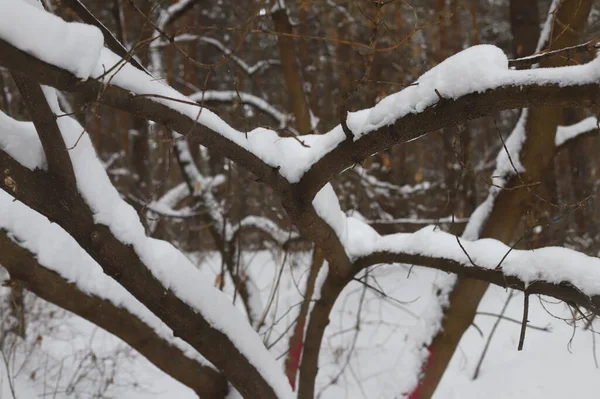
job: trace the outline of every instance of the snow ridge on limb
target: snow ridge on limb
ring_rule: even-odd
[[[586,134],[599,129],[598,120],[596,117],[587,117],[579,122],[572,125],[566,126],[559,126],[556,133],[555,144],[557,148],[567,144],[569,141]]]
[[[495,46],[484,45],[472,47],[446,60],[422,76],[416,84],[386,98],[373,108],[348,114],[348,125],[355,135],[355,143],[344,143],[345,137],[340,125],[323,135],[307,135],[301,139],[282,137],[272,130],[258,128],[246,133],[235,130],[210,110],[205,109],[173,89],[155,80],[128,64],[122,65],[122,59],[106,49],[102,50],[100,58],[92,75],[106,83],[131,93],[128,99],[116,98],[117,93],[106,91],[99,100],[122,109],[141,111],[144,116],[162,123],[166,121],[184,133],[183,120],[167,113],[174,111],[211,130],[232,149],[225,154],[261,175],[267,175],[266,170],[257,170],[256,159],[274,169],[289,183],[297,183],[298,188],[309,200],[333,176],[353,164],[353,158],[360,159],[400,141],[406,141],[441,127],[454,124],[459,119],[471,119],[503,109],[518,107],[535,102],[580,105],[596,101],[597,89],[594,84],[600,79],[600,69],[597,60],[585,65],[522,71],[509,70],[507,57]],[[46,70],[41,79],[67,90],[86,91],[95,100],[100,88],[80,84],[77,88],[56,70]],[[481,64],[479,78],[470,83],[461,78],[465,69]],[[166,106],[158,114],[133,104],[146,104],[146,100]],[[21,60],[12,57],[2,57],[2,64],[8,66]],[[205,143],[213,138],[198,137],[194,129],[190,135]],[[12,44],[9,37],[0,34],[0,39]],[[279,180],[271,177],[266,181],[271,184]],[[370,137],[370,133],[376,133],[378,140]],[[249,152],[251,156],[240,156],[242,152]],[[438,118],[429,118],[435,112]]]
[[[90,25],[72,22],[68,23],[57,17],[22,0],[0,0],[0,37],[14,46],[41,60],[66,70],[82,80],[86,80],[97,65],[104,42],[103,36],[99,29]]]
[[[480,93],[506,86],[537,85],[577,86],[597,82],[600,78],[600,73],[596,67],[600,61],[594,61],[586,65],[530,71],[517,71],[508,69],[508,59],[499,48],[489,45],[482,45],[469,48],[449,58],[423,75],[416,84],[385,98],[373,108],[348,114],[348,126],[353,131],[355,142],[372,132],[395,123],[407,115],[421,113],[439,102],[441,97],[445,100],[455,100],[473,93]],[[196,121],[250,152],[267,164],[278,169],[279,174],[291,183],[298,183],[310,168],[344,141],[345,136],[340,126],[323,135],[307,135],[302,137],[302,144],[296,138],[280,137],[275,131],[259,128],[246,133],[238,131],[227,124],[210,110],[203,109],[189,98],[141,73],[128,64],[104,77],[105,81],[164,105]],[[94,76],[101,76],[104,70],[109,70],[122,60],[110,51],[104,50],[100,62],[103,66],[96,69]],[[464,69],[476,67],[478,79],[464,79]]]
[[[20,246],[34,254],[38,263],[44,267],[55,272],[67,281],[75,284],[80,291],[106,300],[118,307],[122,307],[137,317],[155,331],[157,335],[181,349],[189,358],[197,361],[203,365],[213,367],[210,363],[195,351],[190,345],[178,338],[173,337],[172,330],[119,284],[103,272],[101,267],[80,247],[74,239],[59,226],[51,222],[46,218],[4,192],[0,190],[0,229],[7,231],[15,242]]]
[[[99,225],[108,226],[111,234],[124,245],[131,246],[143,264],[161,285],[201,316],[212,328],[221,332],[260,374],[277,397],[289,397],[291,393],[288,385],[276,362],[268,352],[257,335],[225,296],[203,279],[188,259],[168,243],[147,238],[135,210],[123,201],[110,182],[102,165],[96,156],[89,137],[78,123],[70,117],[63,117],[57,121],[64,139],[76,178],[77,190],[91,211],[95,224],[94,231],[96,235],[103,234]],[[53,89],[45,88],[50,107],[56,114],[61,114],[57,99],[49,97]],[[19,186],[20,181],[13,185],[7,185],[5,178],[3,187],[21,196],[25,187]],[[72,231],[78,242],[82,244],[83,237],[77,237],[78,232]],[[67,204],[66,208],[71,212],[73,208]]]

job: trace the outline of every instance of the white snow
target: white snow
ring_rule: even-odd
[[[532,250],[512,250],[502,242],[492,239],[480,239],[475,241],[461,240],[462,247],[458,244],[456,236],[439,230],[434,226],[427,226],[414,233],[400,233],[381,236],[364,222],[356,218],[346,216],[340,207],[337,197],[329,183],[316,195],[313,205],[317,213],[336,233],[350,258],[355,259],[379,252],[415,255],[453,260],[467,267],[471,267],[471,260],[479,267],[493,269],[497,267],[502,259],[508,254],[500,267],[505,275],[517,277],[528,285],[538,280],[558,284],[564,281],[571,284],[587,295],[600,295],[600,259],[588,256],[579,252],[560,247],[549,247]]]
[[[173,336],[172,330],[167,326],[119,284],[104,273],[102,269],[79,245],[74,239],[59,226],[18,201],[5,192],[0,190],[0,229],[4,230],[17,240],[20,246],[35,254],[38,263],[44,267],[57,273],[67,281],[76,284],[78,289],[85,293],[106,299],[116,306],[121,307],[133,314],[155,331],[157,335],[181,349],[185,355],[205,365],[211,365],[202,356],[185,342]]]
[[[341,209],[338,198],[331,184],[328,183],[315,195],[312,204],[318,216],[326,222],[335,232],[342,243],[345,243],[347,239],[348,228],[346,215]]]
[[[508,69],[508,59],[502,50],[492,45],[480,45],[471,47],[448,58],[421,76],[415,84],[399,92],[386,97],[370,110],[359,111],[348,115],[348,127],[353,131],[356,139],[369,132],[383,126],[390,125],[403,116],[413,113],[419,113],[428,107],[436,104],[439,100],[436,89],[442,97],[448,99],[456,99],[466,94],[486,91],[498,84],[498,80]]]
[[[353,132],[356,140],[374,130],[393,123],[410,113],[419,113],[438,102],[437,90],[444,99],[456,99],[469,93],[480,93],[498,87],[538,84],[579,85],[598,81],[600,77],[599,61],[595,60],[588,64],[559,68],[517,71],[508,69],[508,58],[499,48],[489,45],[479,45],[467,49],[449,58],[423,75],[416,84],[385,98],[373,108],[348,114],[348,125]],[[117,74],[104,77],[106,81],[140,95],[144,95],[181,113],[216,132],[254,154],[269,165],[279,169],[279,173],[292,183],[297,182],[310,167],[344,140],[345,136],[339,125],[324,135],[308,135],[300,137],[305,146],[295,138],[281,137],[273,130],[258,128],[246,133],[238,131],[230,126],[210,110],[202,109],[198,106],[152,96],[164,96],[185,102],[191,100],[129,65],[125,65]],[[108,50],[103,50],[100,62],[93,75],[99,76],[121,60]]]
[[[460,248],[454,235],[437,230],[432,225],[410,234],[403,233],[384,236],[379,241],[371,250],[420,255],[457,261],[467,267],[472,266],[465,251],[477,266],[489,269],[494,269],[499,265],[503,257],[508,253],[501,265],[501,269],[505,275],[517,277],[528,285],[538,280],[557,284],[564,282],[570,283],[583,293],[592,296],[600,294],[600,259],[588,256],[579,252],[560,247],[548,247],[531,250],[510,250],[510,247],[499,241],[491,239],[481,239],[476,241],[460,240],[465,252]]]
[[[401,394],[411,390],[421,363],[411,361],[412,331],[419,330],[428,303],[435,300],[435,288],[439,281],[437,273],[429,269],[404,265],[387,265],[371,270],[369,283],[378,285],[389,297],[406,303],[402,305],[381,297],[377,292],[368,289],[362,305],[362,313],[358,314],[360,295],[365,286],[353,281],[342,293],[331,314],[322,349],[315,394],[324,399],[402,398]],[[499,399],[559,399],[570,393],[583,398],[592,397],[599,388],[598,370],[594,367],[592,330],[577,329],[553,316],[569,318],[570,314],[564,305],[545,303],[548,313],[532,296],[529,315],[530,324],[551,328],[551,333],[528,329],[523,352],[516,352],[520,324],[502,320],[492,341],[478,379],[472,380],[473,372],[496,317],[480,314],[473,323],[485,333],[483,339],[474,327],[467,331],[434,397],[440,399],[478,399],[484,397]],[[286,353],[290,331],[285,332],[297,316],[297,303],[303,299],[297,287],[303,287],[310,262],[310,253],[292,254],[281,280],[280,291],[267,322],[268,329],[274,331],[266,341],[275,355]],[[139,399],[194,398],[192,392],[142,360],[120,366],[118,375],[129,376],[142,385],[120,385],[114,396]],[[71,320],[54,319],[63,327],[59,336],[43,335],[43,349],[55,355],[50,364],[60,365],[62,357],[73,354],[73,335],[77,336],[78,347],[87,348],[91,345],[96,355],[102,357],[110,353],[115,343],[101,331]],[[15,377],[17,398],[28,398],[54,391],[55,382],[52,378],[45,381],[46,391],[40,386],[47,355],[34,352],[25,371]],[[270,252],[245,252],[242,262],[250,277],[258,283],[261,295],[265,302],[280,262]],[[491,287],[481,303],[478,312],[498,313],[508,293],[501,287]],[[212,280],[220,273],[220,260],[216,254],[204,254],[203,260],[197,259],[207,280]],[[512,300],[505,315],[519,321],[522,316],[523,298],[518,294]],[[0,362],[0,397],[12,397]],[[66,361],[60,387],[68,384],[72,370],[78,363]],[[331,385],[331,379],[340,373],[347,358],[350,363],[338,379],[340,383]],[[355,348],[351,350],[357,319],[360,325]],[[54,396],[58,399],[67,399],[75,396],[60,391]],[[30,370],[38,368],[37,381],[30,380]],[[228,280],[225,286],[228,294],[233,295],[233,285]],[[83,381],[81,388],[85,389],[94,383]],[[279,362],[283,368],[284,355]],[[79,398],[92,398],[83,394]]]
[[[52,42],[70,45],[70,51],[82,54],[77,60],[55,52],[53,45],[35,47],[31,54],[70,71],[83,78],[89,75],[90,64],[97,62],[91,76],[120,87],[138,95],[144,95],[171,108],[216,132],[252,153],[274,168],[278,168],[280,174],[292,183],[298,182],[309,168],[344,140],[345,136],[339,125],[326,134],[303,136],[304,147],[294,138],[278,136],[275,131],[259,128],[246,133],[234,129],[211,111],[192,104],[173,101],[169,98],[190,103],[190,99],[128,64],[113,70],[106,77],[102,75],[123,60],[107,49],[102,49],[98,60],[98,49],[102,44],[100,31],[86,26],[83,32],[65,34],[60,32],[68,29],[68,23],[19,1],[12,14],[0,13],[7,22],[1,25],[0,36],[18,47],[28,40],[36,46],[40,38],[32,35],[23,35],[13,21],[17,16],[13,13],[32,14],[40,18],[46,37],[62,34],[63,38]],[[354,135],[355,140],[383,126],[392,124],[408,114],[419,113],[438,102],[440,96],[447,99],[455,99],[471,93],[480,93],[499,87],[537,84],[580,85],[599,81],[600,75],[599,61],[595,60],[587,64],[558,68],[516,71],[508,69],[508,58],[499,48],[489,45],[478,45],[467,49],[447,59],[420,77],[416,84],[385,98],[373,108],[349,113],[347,122]],[[8,10],[8,0],[2,0],[1,5]],[[68,42],[77,38],[83,40],[74,44]],[[48,54],[57,59],[48,59]],[[158,62],[155,69],[161,67]],[[170,99],[155,97],[162,96]]]
[[[88,78],[97,64],[104,41],[102,34],[98,28],[89,25],[78,23],[68,23],[56,16],[20,0],[0,0],[0,38],[21,50],[41,60],[70,72],[77,77],[84,80]]]
[[[132,246],[142,261],[166,289],[170,289],[191,307],[201,314],[215,328],[227,335],[236,346],[260,372],[280,397],[291,397],[290,387],[274,359],[264,346],[257,334],[230,302],[228,298],[199,275],[198,271],[186,257],[169,243],[147,237],[136,211],[122,199],[110,181],[93,148],[89,137],[82,127],[71,116],[56,119],[68,148],[75,147],[69,151],[79,191],[93,213],[96,223],[108,226],[115,237],[124,243]],[[56,114],[62,114],[54,88],[42,87],[51,108]]]
[[[203,101],[208,101],[231,102],[239,100],[244,103],[250,104],[274,118],[279,123],[279,127],[282,128],[286,126],[291,120],[290,116],[280,111],[263,99],[252,94],[244,92],[227,90],[207,90],[195,93],[189,96],[189,98],[200,103]]]
[[[552,33],[552,27],[555,13],[556,13],[561,2],[561,0],[553,0],[549,7],[546,19],[539,37],[535,52],[537,53],[543,50],[547,47],[550,42],[551,37]]]
[[[505,186],[509,178],[517,174],[525,172],[525,169],[521,163],[520,158],[521,150],[526,138],[526,127],[528,115],[528,109],[523,109],[519,119],[512,132],[501,147],[496,160],[496,170],[491,174],[492,184],[489,188],[489,192],[486,198],[475,210],[469,219],[462,236],[466,239],[473,240],[480,238],[480,234],[494,206],[495,199]]]
[[[279,60],[271,59],[258,61],[254,64],[250,65],[242,59],[234,54],[231,50],[218,40],[212,37],[195,35],[187,33],[183,33],[174,37],[175,43],[194,41],[201,43],[206,43],[211,45],[221,51],[225,57],[230,59],[236,63],[246,74],[250,76],[270,65],[280,64]],[[155,47],[161,47],[171,44],[167,41],[163,40],[164,41],[157,41]]]
[[[0,111],[0,148],[22,165],[31,170],[38,169],[46,169],[47,165],[46,158],[40,141],[32,122],[25,122],[17,121]]]
[[[575,124],[568,126],[559,126],[556,133],[555,143],[557,147],[558,147],[564,144],[568,141],[582,134],[598,129],[598,121],[596,117],[588,117]]]

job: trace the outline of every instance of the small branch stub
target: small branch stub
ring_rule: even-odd
[[[15,181],[10,176],[6,176],[4,179],[4,183],[6,187],[10,189],[13,193],[16,193],[17,191],[17,185]]]
[[[94,230],[90,235],[92,243],[95,247],[98,247],[100,244],[101,243],[100,234],[98,231]]]

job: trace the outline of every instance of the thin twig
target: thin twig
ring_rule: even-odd
[[[518,351],[521,351],[523,348],[525,336],[528,321],[529,303],[529,294],[528,294],[525,289],[524,294],[524,299],[523,318],[521,328],[520,336],[518,346]]]
[[[522,68],[531,66],[538,63],[543,59],[558,55],[562,55],[569,57],[574,54],[598,49],[598,43],[600,42],[600,38],[595,38],[584,43],[564,48],[551,51],[543,51],[536,54],[516,59],[509,60],[509,67]]]
[[[492,338],[500,323],[500,321],[504,318],[504,314],[506,311],[510,302],[513,297],[514,291],[511,289],[501,311],[491,330],[483,350],[476,367],[473,376],[473,380],[477,379],[479,375],[482,364],[491,342]]]

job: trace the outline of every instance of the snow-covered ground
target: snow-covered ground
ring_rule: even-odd
[[[399,398],[410,386],[413,373],[408,368],[412,347],[405,345],[407,335],[419,322],[419,313],[433,297],[432,282],[440,278],[439,272],[417,267],[392,265],[377,267],[369,273],[369,285],[385,292],[387,298],[357,282],[350,283],[336,304],[324,339],[317,386],[321,398]],[[531,297],[529,319],[531,325],[550,328],[551,332],[528,329],[523,352],[516,351],[521,324],[505,320],[501,321],[492,339],[477,379],[472,378],[489,334],[498,317],[480,314],[465,336],[436,394],[436,398],[564,398],[568,393],[582,399],[595,397],[600,388],[600,372],[595,365],[593,332],[577,328],[556,317],[570,318],[571,314],[564,304],[545,298],[544,308],[537,297]],[[33,323],[28,337],[29,345],[20,345],[7,357],[16,398],[52,397],[59,398],[91,398],[101,390],[105,397],[149,398],[195,398],[191,391],[157,369],[118,340],[82,319],[68,314],[38,300],[35,306],[36,314],[46,314],[43,325]],[[264,251],[246,254],[243,261],[247,271],[260,288],[262,304],[266,304],[278,269],[284,265],[279,291],[274,296],[265,328],[261,329],[261,337],[269,344],[274,355],[278,356],[286,351],[287,337],[279,339],[296,316],[300,295],[296,287],[304,284],[309,258],[305,253],[290,255],[284,264],[282,255]],[[479,311],[500,314],[509,293],[498,287],[492,287],[482,301]],[[220,272],[221,262],[215,254],[190,255],[210,282]],[[515,293],[506,309],[505,317],[522,320],[523,296]],[[0,398],[13,398],[4,362],[0,362]],[[104,392],[102,383],[112,375],[115,381]],[[39,336],[43,337],[37,345],[31,345]],[[227,280],[226,289],[233,286]],[[282,369],[285,357],[280,357]],[[331,383],[337,377],[339,384]],[[53,318],[47,316],[55,310]]]

